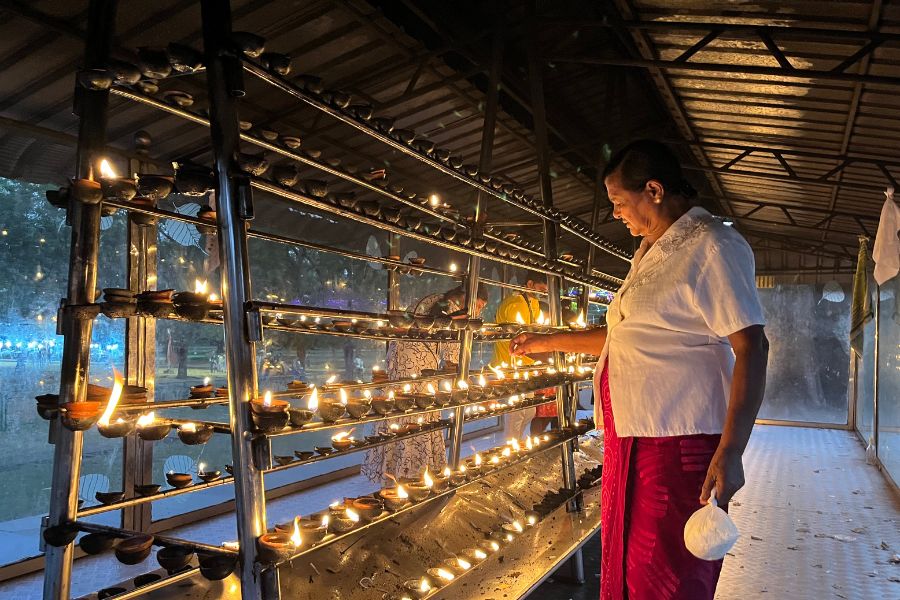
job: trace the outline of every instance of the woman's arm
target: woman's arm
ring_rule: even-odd
[[[728,336],[736,357],[725,424],[720,443],[710,465],[702,490],[700,501],[705,504],[709,498],[711,489],[715,486],[717,503],[725,505],[744,484],[744,475],[742,463],[742,455],[746,447],[764,396],[768,353],[768,342],[762,325],[753,325]]]
[[[572,353],[599,354],[605,344],[607,332],[606,326],[582,331],[562,332],[550,334],[543,334],[521,333],[510,341],[510,350],[513,355],[521,355],[542,353],[558,351]]]

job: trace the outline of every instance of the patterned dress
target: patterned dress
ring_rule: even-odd
[[[368,451],[361,471],[368,479],[380,485],[387,485],[389,481],[385,474],[401,477],[419,478],[427,465],[432,472],[443,470],[446,465],[446,448],[443,430],[439,430],[378,447]],[[459,362],[459,342],[391,341],[388,346],[386,361],[386,374],[391,381],[411,378],[426,369],[439,369],[442,362]],[[436,304],[444,299],[443,293],[424,297],[417,305],[413,313],[419,315],[429,315]],[[419,416],[384,420],[376,430],[380,432],[386,430],[394,423],[401,424],[418,421]],[[440,412],[434,412],[422,416],[426,422],[440,420]],[[426,392],[425,384],[412,385],[412,392]],[[461,308],[450,302],[450,312]]]

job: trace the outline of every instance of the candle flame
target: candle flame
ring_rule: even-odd
[[[106,178],[113,178],[117,177],[117,175],[107,159],[103,159],[100,164],[100,169],[101,177]]]
[[[300,517],[295,517],[293,525],[293,532],[290,539],[294,547],[297,548],[302,545],[302,539],[300,527]]]
[[[423,475],[423,481],[426,487],[431,488],[432,488],[434,482],[430,475],[427,466],[426,468]]]
[[[452,581],[455,577],[451,572],[443,568],[437,568],[436,572],[438,576],[446,581]]]
[[[464,570],[469,570],[467,569],[471,568],[471,563],[470,563],[462,558],[461,557],[457,557],[457,563],[460,568]]]
[[[333,375],[332,375],[325,381],[326,385],[329,385],[335,382],[337,378],[337,375],[335,374]]]
[[[152,411],[148,413],[139,417],[136,423],[137,427],[145,427],[149,426],[153,424],[155,420],[155,413],[156,412]]]
[[[396,489],[396,494],[398,498],[400,498],[405,499],[409,497],[408,494],[401,484],[398,484],[397,488]]]
[[[208,285],[206,280],[195,279],[195,288],[194,292],[200,294],[207,294]]]
[[[428,580],[423,577],[420,584],[419,589],[422,592],[427,592],[431,590],[431,587],[428,581]]]
[[[114,369],[114,383],[110,397],[105,410],[98,421],[98,425],[105,426],[109,425],[110,419],[119,401],[123,388],[123,380],[121,375],[118,371]]]
[[[263,405],[266,407],[271,407],[272,403],[272,392],[270,391],[266,391],[264,395]]]
[[[525,324],[525,322],[520,312],[517,312],[515,318],[515,322],[519,324]]]
[[[357,523],[360,521],[360,515],[350,508],[347,508],[345,512],[346,515],[352,522]]]
[[[197,427],[196,423],[190,422],[186,423],[185,423],[180,426],[180,430],[187,432],[195,432],[197,431]]]
[[[346,406],[348,402],[348,398],[346,390],[344,388],[340,388],[339,390],[340,402],[342,405]]]
[[[312,411],[316,411],[318,407],[318,395],[317,388],[314,386],[311,394],[308,401],[308,410]]]
[[[429,382],[428,384],[427,382],[427,390],[430,395],[434,395],[436,394],[436,390],[434,386]]]

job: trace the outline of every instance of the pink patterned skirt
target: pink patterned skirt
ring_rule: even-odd
[[[690,554],[683,543],[683,529],[688,518],[701,507],[699,497],[708,467],[719,442],[720,435],[696,435],[655,438],[617,437],[611,407],[607,367],[603,369],[600,384],[605,440],[601,516],[601,600],[713,600],[723,561],[704,561]]]

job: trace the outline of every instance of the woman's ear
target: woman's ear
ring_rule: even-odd
[[[653,203],[660,204],[663,200],[665,193],[665,189],[659,181],[652,179],[645,184],[645,192]]]

